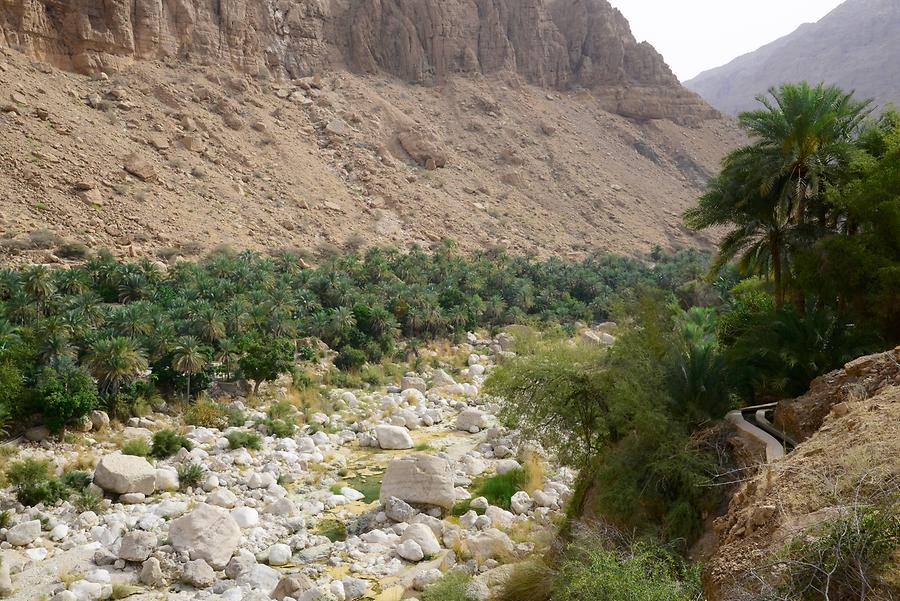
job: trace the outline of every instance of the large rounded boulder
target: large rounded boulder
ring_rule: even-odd
[[[241,537],[241,530],[229,511],[222,508],[200,503],[193,511],[172,521],[169,530],[169,541],[177,551],[187,552],[192,560],[202,559],[217,570],[224,569],[237,548]]]

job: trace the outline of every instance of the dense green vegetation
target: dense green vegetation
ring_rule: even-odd
[[[213,378],[253,380],[255,386],[291,371],[295,359],[312,359],[315,355],[303,340],[314,335],[339,352],[335,365],[342,369],[356,369],[363,363],[392,358],[402,337],[412,349],[420,339],[459,336],[475,326],[495,327],[518,322],[564,322],[604,320],[620,297],[640,285],[654,285],[690,297],[692,290],[678,288],[701,275],[707,262],[702,254],[688,251],[657,259],[654,265],[626,258],[599,255],[578,263],[510,257],[501,253],[485,253],[464,259],[447,244],[430,254],[416,248],[406,253],[380,248],[334,259],[316,269],[303,269],[301,259],[288,253],[273,257],[220,250],[199,263],[182,262],[165,271],[147,260],[121,264],[103,252],[74,268],[53,270],[43,266],[0,270],[0,409],[6,417],[41,413],[55,430],[99,404],[121,417],[139,413],[159,394],[192,396],[205,389]],[[203,405],[190,416],[197,424],[212,419],[234,421],[211,405]],[[271,427],[283,432],[291,427],[284,420],[272,419]]]
[[[718,511],[723,488],[716,479],[730,469],[716,422],[729,408],[802,394],[812,379],[858,356],[900,343],[900,117],[892,112],[871,119],[867,106],[836,88],[799,84],[784,86],[761,98],[763,109],[739,117],[751,143],[729,155],[697,207],[686,212],[686,222],[694,228],[728,227],[705,284],[691,282],[692,298],[645,286],[616,312],[618,342],[609,350],[583,345],[532,345],[532,352],[499,367],[488,380],[487,390],[506,399],[503,418],[580,470],[580,484],[569,514],[576,518],[600,518],[617,529],[640,536],[652,550],[660,545],[685,550],[701,533],[706,517]],[[550,557],[548,574],[576,570],[546,591],[510,588],[511,594],[533,599],[604,598],[679,598],[679,593],[665,590],[666,583],[685,585],[687,575],[666,576],[658,589],[650,570],[667,564],[654,557],[647,563],[626,559],[634,546],[620,542],[609,548],[597,543],[572,557]],[[842,537],[835,545],[833,531],[813,544],[791,548],[794,565],[779,599],[820,598],[835,573],[856,574],[841,581],[859,592],[861,579],[874,578],[885,556],[898,549],[895,535],[864,533],[861,526],[851,533],[843,521],[835,525]],[[858,538],[866,552],[851,547]],[[583,573],[587,588],[577,588]]]
[[[538,558],[517,565],[499,601],[609,601],[616,600],[641,601],[695,601],[703,598],[698,569],[690,566],[678,556],[657,545],[624,540],[615,531],[580,531],[552,563],[547,563]]]
[[[714,508],[719,498],[711,485],[717,466],[714,429],[704,436],[694,434],[706,424],[721,417],[736,400],[730,393],[724,368],[717,367],[714,321],[695,310],[684,311],[661,291],[646,291],[627,308],[629,325],[623,325],[617,343],[610,349],[589,345],[553,344],[535,354],[504,363],[495,370],[487,382],[487,392],[506,398],[501,418],[556,452],[562,462],[581,470],[580,498],[572,509],[573,515],[604,516],[622,527],[689,543],[700,533],[703,513]]]
[[[724,225],[730,230],[721,242],[712,273],[728,268],[734,258],[742,273],[759,275],[757,294],[735,295],[733,308],[740,316],[730,319],[721,333],[729,339],[745,336],[735,344],[747,360],[742,380],[744,394],[772,395],[800,393],[811,378],[866,348],[900,341],[900,115],[892,111],[871,119],[869,105],[836,88],[802,83],[781,86],[760,99],[763,109],[740,115],[740,123],[751,139],[751,143],[725,157],[722,169],[696,207],[685,214],[687,224],[698,229]],[[752,349],[774,335],[779,344],[764,344],[756,354]],[[759,291],[772,295],[771,308]]]

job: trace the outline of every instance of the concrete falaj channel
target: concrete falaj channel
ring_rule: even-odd
[[[761,405],[749,407],[727,413],[726,419],[733,424],[741,431],[764,444],[766,448],[766,459],[768,463],[783,457],[796,446],[796,442],[787,435],[773,426],[770,417],[777,405],[776,403]]]

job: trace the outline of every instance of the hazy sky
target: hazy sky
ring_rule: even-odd
[[[649,41],[662,54],[677,76],[684,82],[707,69],[721,65],[793,31],[801,24],[816,21],[841,4],[843,0],[754,0],[746,3],[733,0],[610,0],[630,21],[635,37],[640,41]]]

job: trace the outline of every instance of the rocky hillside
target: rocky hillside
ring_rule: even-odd
[[[802,442],[788,456],[762,467],[758,474],[748,479],[733,496],[727,514],[715,521],[719,547],[705,569],[704,582],[710,601],[762,598],[754,594],[769,592],[797,568],[784,549],[799,540],[829,540],[825,534],[835,524],[864,522],[865,510],[896,501],[900,464],[900,346],[894,350],[857,359],[842,368],[814,380],[809,393],[797,399],[780,403],[775,423]],[[900,592],[900,557],[895,556],[879,574],[869,577],[868,599],[894,599]],[[836,569],[835,584],[843,575]],[[857,583],[856,597],[862,591]],[[850,554],[845,546],[840,552]]]
[[[862,98],[873,98],[879,105],[900,103],[900,66],[896,59],[900,51],[900,38],[896,35],[900,24],[900,4],[894,0],[848,0],[817,23],[804,25],[791,34],[718,68],[706,71],[685,84],[721,111],[731,115],[754,107],[754,97],[774,85],[786,82],[805,80],[815,83],[822,81],[856,91]]]
[[[681,86],[652,46],[636,43],[623,16],[604,0],[469,0],[409,2],[389,0],[271,2],[232,0],[200,7],[156,0],[55,2],[14,0],[0,6],[0,248],[5,260],[52,260],[85,244],[111,246],[118,255],[187,256],[221,243],[256,248],[302,247],[317,251],[371,244],[406,244],[452,238],[468,249],[500,243],[517,252],[578,254],[597,249],[637,253],[657,243],[670,248],[697,242],[680,224],[679,212],[693,200],[723,153],[735,144],[736,134],[707,104]]]

